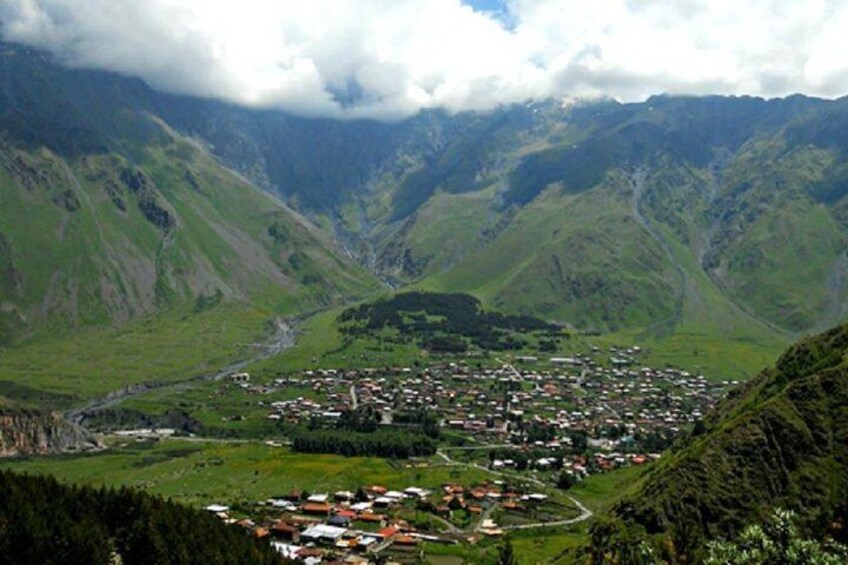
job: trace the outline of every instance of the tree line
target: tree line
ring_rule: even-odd
[[[63,485],[52,477],[20,475],[7,471],[0,472],[0,561],[12,564],[38,564],[87,565],[120,562],[127,565],[194,564],[208,565],[237,563],[282,564],[294,563],[284,559],[266,543],[256,540],[241,527],[224,525],[218,518],[208,513],[124,487],[119,489]]]
[[[397,430],[381,429],[368,433],[358,432],[339,429],[318,429],[314,430],[298,429],[289,432],[293,451],[305,453],[324,453],[348,456],[374,456],[400,459],[419,456],[429,456],[436,453],[437,443],[426,435]]]

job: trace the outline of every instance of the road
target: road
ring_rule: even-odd
[[[252,364],[278,355],[295,345],[297,334],[294,321],[289,321],[277,318],[275,322],[275,331],[266,341],[256,344],[250,344],[254,349],[253,354],[246,358],[226,366],[214,372],[194,376],[183,380],[158,383],[144,383],[129,385],[92,401],[81,407],[66,413],[66,418],[77,423],[81,422],[87,414],[116,405],[130,398],[144,394],[150,391],[171,388],[177,389],[198,381],[215,381],[220,380],[233,373],[239,372]]]
[[[562,520],[533,523],[502,527],[501,529],[505,531],[553,527],[574,524],[587,520],[595,514],[587,507],[577,499],[570,495],[566,495],[569,500],[580,510],[580,515],[574,518]],[[469,467],[485,471],[496,476],[511,478],[518,478],[543,487],[549,487],[549,485],[538,479],[533,477],[518,476],[493,470],[477,464],[458,462],[452,459],[443,450],[439,450],[436,454],[449,465]],[[479,523],[473,531],[476,531],[480,528]],[[472,531],[464,531],[463,533],[472,533]],[[489,508],[489,514],[493,507]]]
[[[580,515],[574,518],[564,520],[535,523],[507,526],[500,528],[506,531],[530,529],[561,526],[573,524],[587,520],[593,516],[593,512],[574,497],[567,495],[567,498],[581,511]]]

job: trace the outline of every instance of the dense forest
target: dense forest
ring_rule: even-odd
[[[400,293],[390,298],[346,310],[339,317],[342,331],[349,336],[368,336],[385,329],[396,330],[400,340],[414,340],[425,349],[438,353],[454,353],[466,351],[471,346],[486,350],[498,351],[520,349],[527,345],[521,334],[536,333],[554,339],[566,336],[559,327],[530,316],[505,314],[483,310],[480,301],[469,295],[457,293],[451,294],[420,292]]]
[[[205,565],[243,563],[284,565],[291,562],[282,558],[268,545],[255,540],[244,530],[236,526],[227,526],[211,514],[124,487],[118,490],[64,485],[49,477],[19,475],[6,471],[0,472],[0,562],[17,565],[32,564],[90,565],[119,562],[126,565],[197,564]]]
[[[429,456],[436,453],[437,443],[431,438],[423,434],[384,429],[371,432],[358,432],[339,429],[321,429],[313,430],[299,429],[289,433],[293,450],[298,452],[313,453],[328,453],[349,456],[374,456],[392,458],[405,458],[417,456]]]

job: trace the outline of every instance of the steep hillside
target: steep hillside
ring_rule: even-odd
[[[0,47],[0,128],[4,133],[5,184],[23,185],[27,166],[47,177],[27,183],[63,187],[54,193],[41,188],[44,216],[88,218],[91,203],[74,192],[107,179],[126,194],[107,195],[112,214],[127,215],[123,227],[143,233],[145,258],[162,253],[162,268],[151,278],[149,264],[133,267],[154,282],[138,288],[110,274],[107,288],[126,288],[126,305],[96,306],[89,317],[118,318],[154,310],[164,301],[204,296],[254,297],[257,288],[286,287],[284,304],[309,309],[333,303],[372,284],[365,273],[333,260],[335,244],[377,277],[395,286],[411,284],[439,291],[473,293],[498,310],[546,317],[588,331],[612,332],[656,346],[716,350],[725,342],[739,354],[768,360],[794,336],[838,323],[848,315],[848,178],[844,164],[848,143],[848,99],[828,101],[797,96],[772,100],[744,97],[654,97],[643,103],[540,101],[478,113],[449,114],[435,109],[396,123],[312,119],[159,93],[137,80],[107,73],[65,68],[41,53],[5,43]],[[48,271],[23,281],[22,256],[13,228],[0,226],[0,286],[5,296],[18,296],[3,307],[4,330],[42,315],[35,306],[70,283]],[[285,230],[248,214],[274,205],[224,171],[218,162],[278,196],[322,229],[304,228],[308,258],[281,247]],[[221,196],[210,203],[196,187],[230,185],[229,195],[245,193],[238,204]],[[67,319],[91,307],[56,306],[52,297],[46,310],[61,310]],[[216,257],[251,256],[247,269]],[[303,219],[282,211],[292,226],[307,226]],[[224,234],[214,226],[238,226],[238,234]],[[47,281],[26,296],[33,278]],[[81,304],[92,301],[79,291],[70,293]],[[97,256],[114,257],[117,251],[97,249]],[[179,187],[181,209],[169,187]],[[110,223],[96,216],[106,233]]]
[[[374,289],[373,279],[362,269],[343,258],[332,242],[309,222],[218,164],[203,148],[179,134],[144,108],[116,109],[118,92],[107,93],[127,84],[144,94],[146,88],[131,81],[105,78],[101,74],[64,72],[33,55],[14,52],[0,55],[0,67],[9,80],[3,82],[0,129],[0,343],[27,336],[42,328],[74,327],[105,322],[119,323],[186,304],[201,312],[223,302],[251,300],[271,305],[284,313],[300,312],[344,301],[347,297]],[[63,80],[51,81],[58,72]]]
[[[85,429],[66,420],[59,414],[41,411],[27,410],[14,410],[0,406],[0,457],[6,457],[50,454],[93,449],[99,446],[97,440]]]
[[[737,536],[747,523],[763,521],[775,506],[797,511],[802,527],[818,538],[826,532],[846,540],[848,519],[848,326],[842,326],[815,337],[806,339],[791,347],[774,366],[734,393],[687,438],[644,475],[629,495],[612,510],[625,523],[640,525],[648,535],[672,541],[672,553],[697,556],[707,539]],[[605,539],[610,549],[624,540],[605,538],[606,525],[596,532],[596,542]]]
[[[820,122],[823,114],[838,122],[848,116],[848,101],[825,102],[800,98],[781,100],[655,98],[643,104],[588,106],[561,115],[561,137],[570,132],[569,142],[526,154],[511,171],[498,198],[455,201],[453,213],[440,206],[439,221],[420,222],[439,201],[424,206],[387,248],[406,277],[425,277],[424,286],[438,290],[471,292],[498,308],[557,319],[582,329],[634,333],[644,339],[665,341],[688,335],[723,335],[773,348],[791,334],[827,327],[845,319],[848,303],[845,245],[848,230],[843,162],[848,140]],[[449,227],[437,240],[424,235],[429,224]]]

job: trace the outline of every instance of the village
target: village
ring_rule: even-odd
[[[494,367],[473,366],[461,360],[435,362],[427,366],[351,369],[313,369],[289,375],[275,375],[261,382],[245,372],[231,375],[221,386],[239,390],[265,411],[265,418],[284,429],[334,425],[347,412],[367,408],[377,415],[381,427],[403,430],[426,415],[438,425],[439,449],[434,457],[410,463],[424,467],[431,464],[462,465],[485,470],[492,479],[477,485],[444,484],[438,492],[412,485],[362,485],[356,492],[315,493],[293,492],[259,503],[256,516],[238,521],[258,536],[270,538],[282,554],[310,563],[366,563],[377,554],[399,562],[414,560],[422,543],[474,543],[482,537],[497,537],[512,529],[569,523],[586,517],[588,511],[566,493],[568,488],[595,473],[650,463],[681,434],[689,432],[726,392],[739,383],[727,380],[718,381],[677,369],[645,367],[639,364],[640,348],[632,347],[561,357],[518,356],[498,361]],[[213,505],[208,508],[233,523],[225,505]],[[285,390],[305,391],[296,397],[273,399]],[[282,445],[286,440],[268,440],[268,445]]]
[[[367,564],[379,558],[384,563],[418,562],[421,543],[440,544],[476,543],[484,537],[501,537],[506,531],[581,520],[590,514],[587,509],[570,501],[538,492],[526,491],[501,479],[474,485],[444,484],[440,490],[433,491],[411,486],[397,491],[378,485],[363,486],[354,491],[312,494],[297,490],[256,503],[255,517],[238,519],[231,517],[230,508],[224,505],[212,505],[205,507],[227,523],[244,527],[259,539],[267,539],[283,556],[310,564],[327,563]]]
[[[371,405],[380,415],[381,425],[404,428],[411,414],[431,414],[446,435],[466,448],[512,447],[524,451],[539,448],[594,455],[602,470],[655,457],[681,433],[693,427],[737,381],[709,379],[680,370],[637,367],[639,348],[599,361],[600,353],[552,358],[542,362],[536,357],[518,357],[496,368],[480,368],[453,362],[420,367],[308,370],[295,375],[277,377],[265,383],[252,383],[247,373],[232,375],[228,386],[239,387],[267,411],[266,418],[283,424],[302,425],[318,420],[331,423],[348,410]],[[263,400],[289,387],[312,392],[284,400]],[[509,466],[508,462],[494,460],[493,467]],[[587,470],[578,461],[575,471],[583,474]]]

